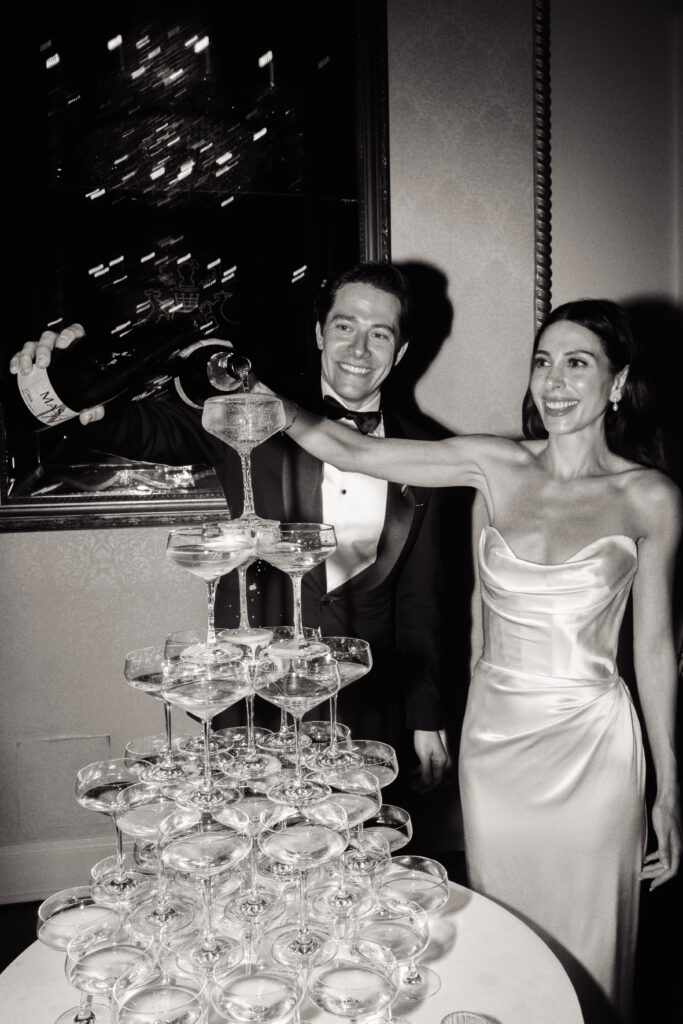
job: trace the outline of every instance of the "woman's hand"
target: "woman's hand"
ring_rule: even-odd
[[[657,849],[645,857],[643,868],[639,876],[641,880],[651,879],[650,892],[678,874],[681,859],[682,835],[680,812],[678,798],[656,799],[652,812],[652,821],[658,844]]]

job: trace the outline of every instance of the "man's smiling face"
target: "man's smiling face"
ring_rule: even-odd
[[[316,324],[316,340],[322,354],[321,361],[322,377],[350,409],[361,408],[380,392],[381,386],[394,365],[402,358],[407,344],[400,341],[399,319],[401,308],[399,299],[393,294],[364,283],[349,283],[339,288],[324,325]]]

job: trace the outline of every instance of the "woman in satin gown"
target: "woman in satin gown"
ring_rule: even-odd
[[[605,300],[580,300],[552,311],[536,336],[525,408],[525,441],[479,435],[427,442],[367,438],[340,424],[315,418],[284,398],[288,433],[323,462],[415,486],[472,486],[480,492],[488,517],[478,547],[484,642],[469,691],[460,751],[460,780],[470,885],[518,914],[550,944],[573,979],[587,1023],[630,1020],[640,881],[655,888],[677,873],[681,854],[681,830],[674,745],[677,670],[673,639],[671,600],[674,562],[681,530],[681,498],[677,487],[658,467],[658,449],[645,412],[647,393],[628,320],[619,306]],[[627,600],[633,594],[634,658],[640,702],[656,775],[656,794],[651,814],[657,847],[647,857],[643,741],[633,702],[616,666],[617,642]],[[376,345],[387,345],[386,332],[347,322],[339,327],[352,338],[345,357],[352,373],[371,366]]]

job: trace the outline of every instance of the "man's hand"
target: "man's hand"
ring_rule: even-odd
[[[85,336],[85,329],[80,323],[70,325],[59,332],[49,331],[44,331],[37,342],[33,341],[27,341],[19,352],[15,353],[10,360],[9,369],[12,374],[28,375],[34,367],[46,368],[51,364],[52,353],[55,348],[66,349],[76,340]],[[82,410],[79,415],[80,422],[86,424],[104,418],[104,406],[100,405],[89,409]]]
[[[442,782],[445,772],[450,766],[451,760],[447,750],[446,739],[444,731],[437,731],[415,730],[413,735],[414,747],[420,763],[413,776],[412,787],[418,792],[425,792],[434,788]]]

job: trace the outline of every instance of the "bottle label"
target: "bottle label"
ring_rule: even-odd
[[[68,420],[78,416],[78,412],[72,410],[62,402],[52,386],[46,369],[34,366],[30,374],[26,376],[18,375],[17,380],[20,394],[30,412],[41,422],[47,426],[52,426]]]

